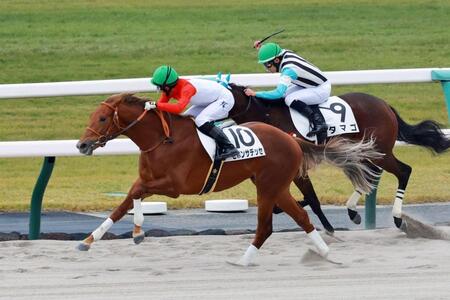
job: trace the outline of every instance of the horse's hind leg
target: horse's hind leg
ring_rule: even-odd
[[[398,187],[395,198],[393,206],[392,214],[394,219],[395,224],[399,229],[405,228],[406,224],[402,220],[401,216],[402,212],[402,204],[405,192],[409,179],[412,169],[410,166],[400,161],[392,154],[385,156],[380,165],[387,171],[393,174],[397,177],[398,181]]]
[[[326,231],[330,234],[334,234],[334,229],[324,214],[322,210],[321,205],[315,191],[309,176],[303,177],[300,176],[293,180],[295,184],[300,190],[304,196],[305,200],[298,203],[303,207],[309,205],[314,213],[315,213],[324,227]]]
[[[360,199],[363,194],[363,192],[358,189],[355,189],[353,193],[349,198],[346,203],[349,218],[356,224],[360,224],[361,222],[361,217],[357,210],[356,209],[358,200]],[[382,174],[383,169],[375,165],[371,164],[369,164],[369,166],[375,175],[374,181],[378,181]]]
[[[329,248],[311,223],[308,216],[307,212],[303,208],[298,206],[295,200],[289,192],[288,190],[277,197],[277,202],[278,206],[282,209],[306,232],[308,236],[312,241],[321,256],[326,257],[329,251]]]
[[[78,250],[85,251],[89,250],[93,242],[100,240],[103,236],[110,228],[112,225],[123,217],[129,209],[131,209],[134,201],[135,209],[135,213],[134,217],[135,227],[133,231],[133,236],[136,243],[140,243],[143,239],[144,233],[141,228],[143,221],[143,216],[140,203],[143,192],[140,183],[136,182],[131,189],[126,198],[111,214],[103,223],[78,245]]]

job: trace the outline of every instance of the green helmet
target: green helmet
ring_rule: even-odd
[[[167,86],[173,86],[177,83],[178,79],[178,75],[176,71],[172,67],[164,65],[159,67],[154,71],[151,81],[152,84],[158,86],[162,87]]]
[[[266,62],[268,62],[274,59],[278,56],[280,55],[283,50],[282,49],[278,44],[274,43],[269,43],[262,45],[258,52],[258,63],[262,64]]]

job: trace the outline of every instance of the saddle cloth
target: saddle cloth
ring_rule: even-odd
[[[223,127],[223,131],[226,135],[232,144],[238,149],[240,153],[238,157],[231,157],[226,159],[225,162],[241,160],[253,158],[263,156],[265,156],[265,151],[263,146],[259,139],[254,132],[250,129],[246,127],[240,126],[232,126],[224,128]],[[208,136],[204,134],[197,129],[198,136],[204,148],[210,157],[213,162],[214,160],[216,149],[216,144],[214,140]]]
[[[329,137],[349,133],[355,133],[359,132],[358,124],[357,124],[351,107],[342,99],[336,96],[332,96],[325,102],[318,105],[328,127],[327,137]],[[307,137],[307,134],[310,130],[310,124],[308,119],[295,110],[290,108],[290,115],[297,131],[308,141],[317,142],[317,139],[315,135],[311,137]]]

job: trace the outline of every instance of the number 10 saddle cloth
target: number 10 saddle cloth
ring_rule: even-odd
[[[239,150],[239,155],[235,157],[230,157],[223,161],[215,159],[216,147],[215,141],[211,138],[197,130],[198,136],[205,150],[211,159],[211,166],[206,178],[205,183],[199,194],[207,193],[213,190],[220,173],[222,165],[227,162],[248,159],[265,156],[265,151],[263,146],[259,139],[253,131],[246,127],[242,126],[232,126],[223,128],[223,131],[231,142]]]

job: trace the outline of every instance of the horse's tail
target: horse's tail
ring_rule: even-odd
[[[407,142],[407,143],[422,146],[427,148],[435,153],[441,153],[447,150],[450,146],[450,140],[446,138],[445,134],[442,132],[441,125],[436,122],[432,120],[425,120],[415,125],[409,125],[402,119],[394,108],[390,107],[394,113],[396,117],[398,124],[398,133],[397,140]]]
[[[375,150],[375,140],[371,138],[365,141],[363,140],[356,142],[342,138],[337,138],[331,139],[326,145],[318,145],[296,138],[296,140],[300,146],[304,154],[304,159],[301,171],[302,176],[306,174],[307,170],[313,168],[323,160],[343,170],[345,174],[351,181],[356,188],[368,193],[375,187],[375,181],[377,174],[371,168],[372,161],[382,158],[383,154]]]

